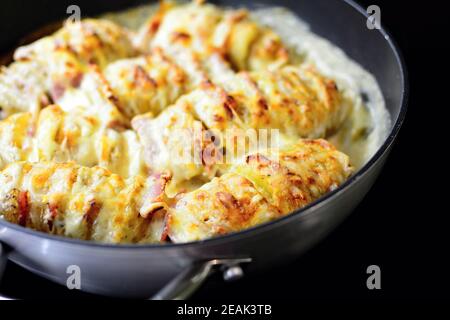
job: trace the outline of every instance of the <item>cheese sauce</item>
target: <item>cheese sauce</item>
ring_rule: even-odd
[[[285,44],[289,47],[294,63],[304,63],[313,65],[324,75],[335,80],[347,103],[351,105],[352,111],[342,128],[329,139],[340,150],[348,154],[354,166],[358,169],[369,160],[381,145],[388,134],[391,122],[381,90],[374,76],[357,63],[349,58],[341,49],[325,39],[313,33],[308,25],[294,13],[284,8],[274,7],[263,7],[251,11],[252,18],[264,25],[268,26],[281,36]],[[158,4],[150,4],[115,13],[109,13],[100,17],[111,20],[132,30],[136,30],[158,9]]]

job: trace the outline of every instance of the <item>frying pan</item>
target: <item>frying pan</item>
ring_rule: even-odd
[[[381,87],[392,122],[390,133],[383,144],[367,164],[340,187],[318,200],[286,217],[237,233],[194,243],[157,245],[109,245],[59,237],[34,231],[0,220],[0,276],[3,264],[9,259],[36,274],[61,284],[65,285],[69,276],[67,267],[75,265],[80,268],[81,290],[97,294],[119,297],[164,299],[185,298],[213,272],[223,272],[224,280],[237,279],[245,272],[254,272],[297,257],[322,239],[352,211],[368,192],[384,164],[405,116],[407,95],[407,79],[405,67],[397,47],[390,36],[384,29],[369,30],[366,25],[367,15],[365,10],[351,0],[338,0],[290,1],[286,0],[270,1],[260,0],[257,5],[277,5],[289,8],[310,24],[313,31],[325,37],[343,49],[348,55],[374,74]],[[43,0],[26,2],[27,11],[21,1],[2,2],[0,16],[0,49],[4,51],[13,47],[21,37],[41,26],[55,20],[65,18],[67,8],[72,2]],[[115,1],[88,0],[77,2],[84,16],[131,7],[144,1],[120,0]],[[222,5],[254,7],[256,3],[242,0],[212,1]]]

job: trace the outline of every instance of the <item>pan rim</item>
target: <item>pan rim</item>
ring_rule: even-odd
[[[338,196],[345,191],[352,185],[369,171],[383,156],[390,148],[394,142],[401,128],[406,116],[409,94],[409,85],[408,74],[404,58],[398,45],[391,35],[391,33],[382,25],[378,32],[380,32],[387,42],[391,49],[399,66],[400,72],[400,78],[402,82],[402,94],[400,104],[400,110],[389,134],[383,143],[362,168],[336,189],[328,193],[304,207],[296,210],[289,214],[272,221],[261,224],[247,229],[217,237],[203,240],[183,243],[153,244],[117,244],[103,243],[60,236],[45,233],[11,223],[3,219],[0,219],[0,227],[10,228],[18,232],[22,232],[35,237],[56,241],[62,243],[84,247],[102,248],[116,250],[122,249],[145,250],[165,250],[197,247],[208,245],[216,245],[233,240],[238,240],[271,230],[291,221],[292,220],[305,217],[314,214],[316,207]],[[348,5],[367,18],[368,14],[361,5],[357,4],[354,0],[342,0]]]

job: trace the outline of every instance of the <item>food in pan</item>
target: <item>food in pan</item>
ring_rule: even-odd
[[[263,71],[247,73],[240,73],[225,77],[222,86],[207,83],[178,99],[175,105],[169,107],[156,117],[151,113],[133,118],[132,126],[137,132],[144,149],[145,160],[148,166],[159,171],[169,170],[173,176],[172,183],[176,184],[196,177],[211,178],[215,176],[219,168],[209,159],[202,158],[201,164],[171,162],[169,158],[191,145],[194,153],[195,144],[196,126],[200,126],[202,132],[209,130],[216,133],[217,139],[213,142],[217,145],[220,138],[217,133],[231,132],[232,136],[227,140],[243,139],[242,135],[249,129],[278,129],[283,144],[289,144],[301,138],[318,138],[323,137],[340,126],[346,114],[347,108],[340,100],[339,93],[334,82],[321,76],[309,68],[295,67],[284,67],[276,71]],[[205,149],[211,148],[211,143],[203,140],[198,147],[203,156]],[[223,141],[218,144],[227,152],[234,148]],[[157,143],[162,139],[163,143]],[[183,133],[181,137],[178,132]]]
[[[289,59],[287,49],[283,44],[280,37],[269,28],[264,27],[251,19],[247,10],[225,10],[210,4],[199,5],[195,3],[183,6],[176,6],[170,3],[165,3],[152,18],[142,26],[136,42],[139,47],[145,50],[149,47],[155,46],[163,48],[171,52],[181,51],[187,48],[204,56],[217,51],[228,57],[231,63],[240,70],[256,70],[274,68],[287,63]]]
[[[99,167],[88,168],[69,163],[40,162],[36,163],[16,162],[0,173],[0,201],[3,214],[10,221],[42,231],[84,239],[111,242],[154,242],[164,240],[167,234],[173,242],[184,242],[202,239],[239,230],[280,217],[311,202],[341,184],[352,172],[348,157],[323,140],[303,140],[281,152],[276,161],[263,154],[251,154],[246,157],[245,163],[234,166],[224,175],[181,197],[172,208],[167,208],[171,201],[165,197],[164,189],[171,175],[152,175],[145,179],[139,175],[124,181],[120,176]]]
[[[327,192],[336,188],[349,177],[353,170],[346,155],[338,151],[330,144],[324,140],[302,140],[279,152],[275,160],[270,156],[260,153],[247,155],[244,163],[232,167],[229,172],[207,183],[200,188],[183,196],[169,212],[167,225],[170,238],[176,242],[182,242],[199,240],[238,231],[280,217],[306,205],[318,198]]]
[[[90,65],[94,65],[101,69],[115,60],[132,56],[136,54],[126,30],[107,20],[86,19],[78,23],[68,23],[55,34],[41,39],[27,46],[18,48],[14,54],[15,62],[7,68],[2,67],[0,74],[0,106],[5,117],[18,111],[29,111],[38,112],[41,107],[47,105],[50,101],[57,102],[67,89],[77,88],[81,83],[84,75],[88,70]]]
[[[73,161],[82,166],[101,166],[125,178],[137,175],[143,175],[147,171],[141,155],[141,145],[135,132],[131,130],[116,130],[102,126],[101,121],[97,118],[81,112],[64,112],[57,104],[42,109],[35,121],[31,112],[17,113],[0,122],[0,170],[8,165],[17,161],[28,161],[32,162],[49,161],[55,161],[60,162]]]
[[[370,156],[383,134],[383,125],[373,121],[389,122],[382,116],[383,102],[374,79],[332,45],[308,31],[285,11],[261,9],[251,13],[246,10],[223,8],[198,1],[186,4],[162,2],[159,7],[147,6],[98,18],[66,23],[57,33],[15,50],[13,63],[0,69],[0,217],[22,226],[48,233],[74,238],[112,243],[180,243],[206,239],[238,231],[277,219],[305,206],[338,187]],[[273,134],[264,145],[250,143],[249,132],[256,132],[257,140],[265,129]],[[147,17],[142,23],[130,22],[137,11]],[[299,30],[292,36],[282,25]],[[366,102],[360,93],[373,98]]]
[[[151,242],[160,241],[164,232],[164,216],[157,212],[166,206],[164,199],[164,186],[169,177],[162,175],[153,175],[146,178],[136,176],[127,180],[100,167],[83,167],[70,162],[63,163],[47,162],[32,163],[28,162],[15,162],[0,173],[0,204],[1,212],[7,220],[31,228],[49,233],[82,239],[116,243],[133,242]]]

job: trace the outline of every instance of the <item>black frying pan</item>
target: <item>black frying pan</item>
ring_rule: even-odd
[[[258,1],[258,4],[264,4],[284,6],[291,9],[312,26],[313,31],[327,38],[342,48],[348,55],[374,74],[380,85],[393,122],[389,136],[381,147],[368,163],[339,188],[304,208],[276,221],[234,234],[194,243],[159,245],[108,245],[58,237],[37,232],[0,220],[0,267],[8,258],[34,273],[62,284],[66,285],[68,265],[78,265],[82,271],[82,290],[111,296],[130,297],[180,298],[188,296],[213,270],[223,270],[225,279],[233,279],[242,275],[241,265],[245,265],[246,272],[262,268],[274,263],[285,261],[298,256],[325,236],[354,209],[371,187],[382,167],[406,114],[407,82],[404,65],[395,44],[385,30],[369,30],[366,25],[367,15],[363,9],[350,0],[331,0],[297,1],[280,0],[276,1]],[[67,7],[72,4],[80,5],[83,16],[98,14],[107,11],[122,9],[143,2],[122,0],[108,1],[95,0],[81,1],[16,1],[3,2],[0,14],[0,50],[5,52],[15,46],[22,37],[41,26],[65,17]],[[249,1],[218,1],[219,4],[251,7],[256,3]]]

